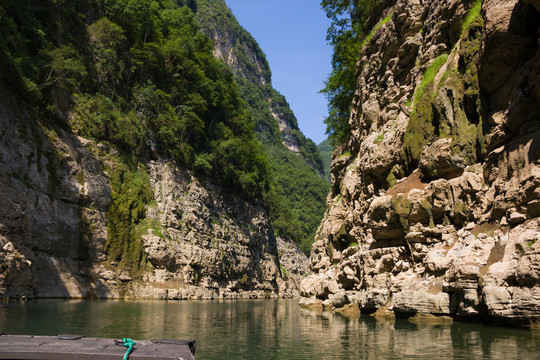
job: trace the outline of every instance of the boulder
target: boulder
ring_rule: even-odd
[[[328,298],[333,308],[341,308],[348,304],[350,302],[348,298],[346,293],[343,291],[341,291],[334,294],[331,294]]]
[[[458,155],[453,153],[452,144],[452,138],[444,138],[436,140],[432,143],[425,146],[420,157],[419,166],[420,173],[422,178],[431,180],[441,178],[450,179],[459,176],[463,173],[465,166],[464,160]]]
[[[392,306],[395,312],[414,313],[420,313],[441,314],[450,315],[450,299],[448,294],[443,292],[436,294],[432,294],[427,291],[421,290],[406,290],[392,295]]]

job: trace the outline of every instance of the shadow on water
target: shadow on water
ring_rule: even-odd
[[[368,316],[353,320],[331,313],[318,314],[299,308],[297,300],[209,301],[187,302],[150,301],[146,302],[41,300],[24,303],[0,303],[0,332],[15,334],[55,335],[62,333],[74,333],[89,336],[115,338],[130,337],[136,339],[195,339],[197,343],[197,358],[206,360],[219,359],[367,359],[442,358],[462,359],[481,358],[486,359],[535,358],[540,340],[527,330],[455,323],[443,326],[416,325],[404,320],[393,322],[381,323]]]

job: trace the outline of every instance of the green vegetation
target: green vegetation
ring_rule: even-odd
[[[460,37],[464,37],[463,36],[467,30],[471,27],[472,23],[478,19],[481,15],[482,5],[482,0],[475,0],[474,4],[473,5],[468,12],[462,24]]]
[[[159,154],[173,159],[183,166],[214,178],[224,185],[252,200],[262,198],[262,193],[268,189],[268,169],[262,147],[253,135],[254,125],[231,72],[222,62],[214,59],[211,41],[200,32],[189,7],[180,7],[172,0],[147,1],[127,0],[112,0],[103,3],[99,9],[94,9],[90,3],[82,2],[78,6],[66,7],[55,1],[45,1],[39,8],[10,1],[4,6],[1,27],[6,36],[0,45],[6,62],[17,71],[11,75],[24,85],[21,92],[30,94],[41,113],[62,115],[67,109],[57,108],[55,99],[62,94],[72,104],[75,116],[70,117],[70,127],[78,134],[101,141],[109,141],[129,153],[143,155],[147,142],[155,142]],[[61,26],[54,25],[50,18],[59,19]]]
[[[328,257],[332,258],[334,253],[334,249],[333,242],[328,240],[326,248],[326,253],[328,256]]]
[[[416,167],[423,148],[429,142],[444,137],[452,137],[452,151],[461,154],[467,165],[476,162],[476,157],[485,155],[484,138],[482,132],[482,121],[480,113],[480,100],[477,73],[477,65],[482,23],[481,12],[481,2],[477,0],[469,10],[463,22],[460,48],[454,47],[451,52],[451,56],[458,55],[459,59],[457,67],[450,64],[436,85],[434,81],[441,68],[448,61],[448,54],[443,54],[436,58],[425,71],[422,81],[417,87],[414,94],[414,106],[404,137],[404,145],[402,156],[408,173]],[[446,96],[453,101],[454,112],[453,119],[447,119],[445,111],[434,104],[436,95]]]
[[[265,144],[265,149],[270,158],[271,172],[274,182],[265,200],[270,209],[270,219],[276,235],[291,239],[298,243],[305,253],[309,253],[314,239],[315,233],[320,223],[326,209],[326,199],[329,189],[329,183],[322,178],[298,156],[279,144]]]
[[[396,185],[397,184],[396,173],[395,175],[396,170],[396,166],[395,165],[389,173],[386,179],[387,184],[387,188],[390,188]]]
[[[134,273],[139,269],[143,269],[147,266],[142,243],[136,227],[144,220],[146,212],[146,205],[152,200],[152,192],[149,178],[143,164],[133,157],[126,156],[122,158],[113,159],[114,165],[110,168],[112,192],[112,202],[107,212],[108,223],[107,227],[108,239],[105,248],[110,260],[117,262],[123,267]]]
[[[392,197],[391,201],[391,205],[395,213],[398,215],[401,226],[404,231],[407,232],[409,228],[409,220],[408,218],[410,214],[411,209],[411,205],[409,200],[401,194],[397,194],[399,195]]]
[[[330,182],[330,169],[333,150],[333,148],[331,144],[330,139],[326,139],[317,146],[322,159],[323,163],[324,178],[329,182]]]
[[[383,132],[381,133],[375,138],[373,142],[374,144],[378,144],[382,142],[384,139],[384,137],[385,133]]]
[[[422,81],[416,88],[414,94],[414,107],[410,115],[410,119],[404,137],[403,156],[409,169],[415,168],[424,146],[435,137],[436,130],[432,122],[433,114],[433,109],[431,104],[434,99],[433,83],[436,76],[449,57],[447,54],[442,54],[432,61],[430,65],[424,73]]]
[[[321,92],[325,94],[328,100],[329,115],[325,120],[329,137],[334,146],[344,143],[348,138],[350,134],[349,120],[352,101],[357,82],[356,71],[356,64],[360,57],[361,50],[376,32],[370,30],[375,28],[374,19],[378,19],[380,14],[382,1],[378,0],[365,0],[361,2],[354,0],[323,0],[321,4],[328,18],[332,20],[332,24],[327,33],[327,40],[333,47],[332,70]],[[387,16],[378,26],[391,19]]]
[[[136,230],[136,237],[138,238],[149,233],[149,230],[152,229],[153,230],[153,234],[159,237],[164,239],[167,238],[163,231],[163,227],[160,222],[154,219],[150,219],[146,218],[147,219],[144,219],[137,225]]]
[[[248,274],[243,274],[242,279],[241,277],[240,283],[245,286],[248,283],[249,279],[247,275]]]
[[[421,82],[416,88],[413,96],[415,105],[413,112],[416,110],[416,105],[419,101],[427,87],[431,87],[433,83],[436,76],[442,67],[446,62],[448,58],[448,54],[442,54],[434,59],[430,65],[425,71]]]
[[[270,83],[271,75],[271,71],[265,55],[254,38],[237,22],[232,13],[227,6],[224,0],[197,0],[196,18],[202,30],[207,34],[211,34],[216,30],[223,36],[219,40],[223,42],[231,41],[231,38],[226,38],[227,35],[232,35],[234,43],[233,48],[234,55],[238,58],[238,62],[232,65],[234,72],[239,74],[253,84],[260,83],[263,78],[265,83]]]
[[[363,40],[361,43],[360,48],[361,49],[371,40],[376,33],[379,28],[383,25],[387,23],[392,18],[392,14],[389,14],[389,15],[380,21]]]
[[[231,64],[242,97],[246,102],[251,112],[255,127],[256,136],[262,142],[269,166],[270,186],[264,197],[264,201],[268,209],[271,223],[276,235],[291,239],[298,243],[304,252],[309,253],[315,234],[326,208],[326,197],[329,190],[329,183],[321,178],[323,171],[323,163],[317,146],[300,132],[297,121],[284,96],[280,94],[272,87],[270,70],[264,54],[256,42],[247,31],[240,26],[223,0],[204,0],[198,2],[196,18],[205,34],[213,34],[217,28],[221,34],[216,41],[226,47],[232,41],[232,53],[238,60]],[[294,153],[282,145],[284,137],[292,138],[298,144],[299,154]],[[289,126],[281,132],[276,117]]]
[[[284,279],[284,280],[288,280],[288,273],[286,268],[282,265],[280,265],[281,272]]]

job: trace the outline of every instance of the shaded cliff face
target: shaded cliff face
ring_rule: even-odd
[[[352,132],[350,140],[334,152],[332,166],[332,189],[328,199],[328,207],[311,254],[311,268],[318,273],[303,282],[304,296],[323,301],[325,306],[339,306],[351,301],[367,311],[384,308],[397,313],[431,313],[467,317],[504,318],[519,321],[540,317],[540,248],[538,244],[540,225],[538,206],[540,195],[539,141],[540,137],[538,78],[540,53],[538,49],[539,3],[534,1],[456,1],[399,1],[385,10],[380,19],[389,17],[363,49],[358,64],[358,89],[355,95],[350,122]]]
[[[2,101],[0,147],[2,174],[0,178],[2,199],[0,214],[0,262],[2,266],[2,274],[0,278],[0,293],[5,297],[59,297],[78,296],[96,291],[102,286],[102,279],[93,278],[92,264],[106,260],[103,248],[107,239],[106,226],[106,212],[110,203],[111,187],[100,163],[85,146],[89,141],[62,131],[58,132],[36,123],[23,103],[3,90]]]

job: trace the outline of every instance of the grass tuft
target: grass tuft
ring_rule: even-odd
[[[379,28],[383,25],[387,23],[391,19],[393,14],[389,14],[389,15],[379,22],[372,30],[363,40],[360,47],[362,49],[373,37],[376,33]]]
[[[424,74],[423,78],[421,82],[416,89],[414,96],[415,109],[419,100],[423,94],[426,88],[432,84],[436,76],[440,69],[448,59],[448,54],[443,54],[434,59],[430,66],[426,70]]]
[[[461,28],[461,36],[459,37],[463,37],[464,32],[471,26],[475,19],[481,15],[482,4],[482,0],[476,0],[472,7],[471,8],[468,12],[465,18]]]

